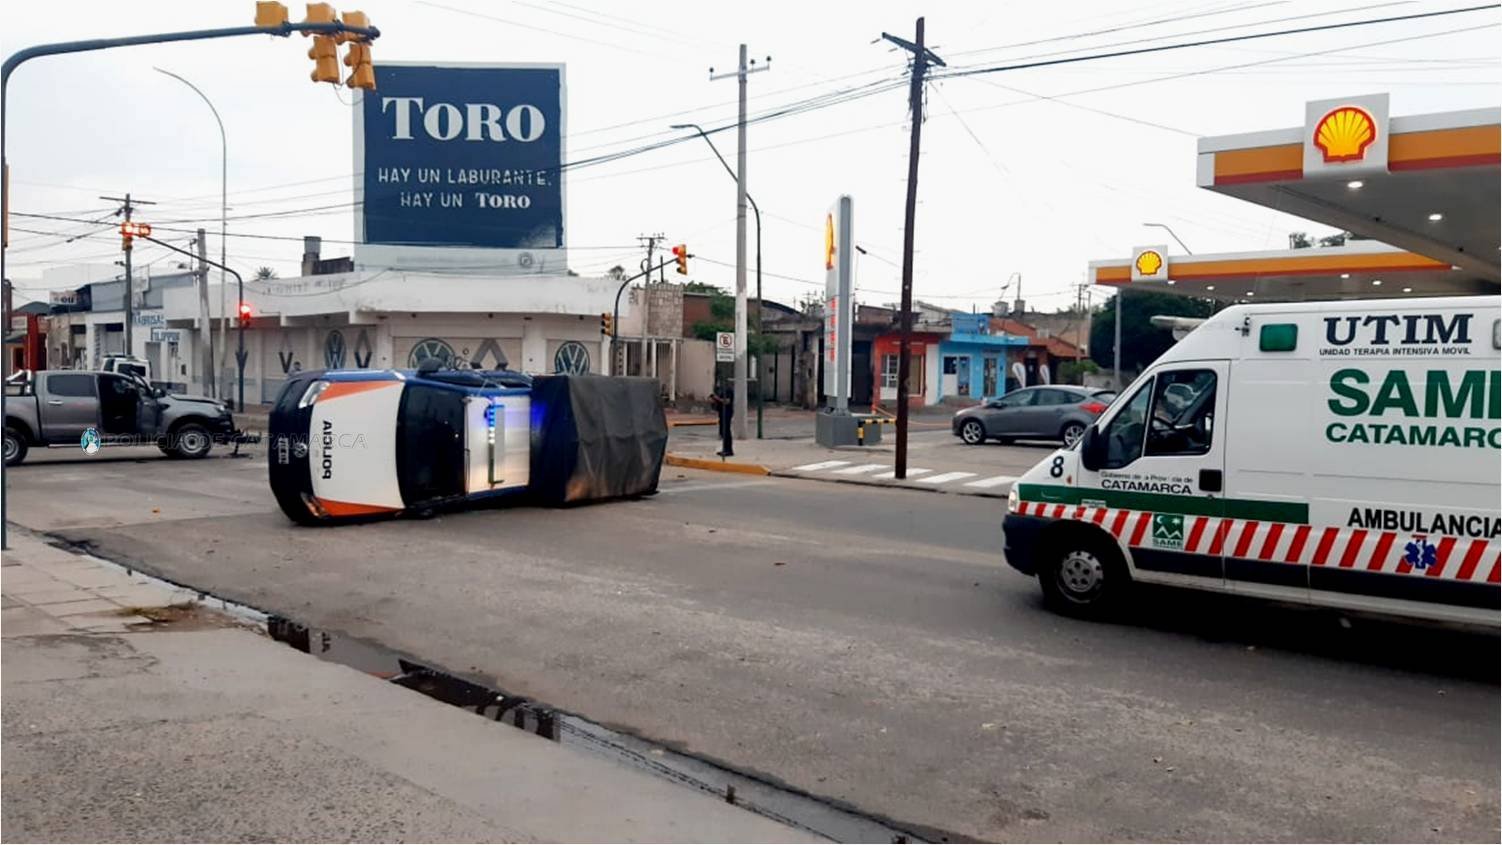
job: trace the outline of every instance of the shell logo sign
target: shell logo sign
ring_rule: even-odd
[[[1135,260],[1134,265],[1138,274],[1145,277],[1157,276],[1163,265],[1163,258],[1157,251],[1149,249],[1140,253]]]
[[[826,271],[835,269],[836,238],[833,214],[827,214],[825,230],[824,243],[825,266]]]
[[[1313,142],[1320,151],[1326,163],[1358,161],[1363,159],[1367,150],[1377,139],[1376,121],[1366,110],[1353,106],[1343,106],[1327,112],[1316,124],[1313,135]]]

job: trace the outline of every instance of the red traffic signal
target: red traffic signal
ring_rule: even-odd
[[[681,244],[673,247],[672,250],[676,263],[676,272],[684,275],[688,275],[688,262],[689,254],[686,245]]]
[[[150,224],[127,221],[123,221],[120,225],[120,234],[124,237],[150,237],[152,230]]]
[[[248,324],[252,316],[252,307],[250,303],[242,301],[238,305],[238,317],[241,324]]]

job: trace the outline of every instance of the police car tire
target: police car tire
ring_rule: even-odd
[[[4,438],[5,466],[14,466],[20,464],[26,457],[28,450],[28,445],[25,437],[17,430],[10,426],[5,426],[3,434]]]
[[[1051,608],[1069,615],[1098,618],[1109,615],[1118,607],[1122,596],[1130,586],[1130,579],[1118,550],[1103,538],[1093,536],[1085,530],[1069,532],[1049,545],[1048,556],[1039,570],[1038,577],[1046,602]],[[1081,583],[1080,569],[1089,569],[1090,560],[1098,564],[1099,585],[1085,592],[1069,589],[1064,583]]]

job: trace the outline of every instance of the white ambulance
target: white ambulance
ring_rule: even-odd
[[[1463,297],[1233,306],[1211,317],[1163,355],[1118,398],[1075,447],[1056,451],[1020,478],[1011,491],[1004,526],[1006,559],[1017,570],[1037,577],[1051,605],[1074,612],[1097,612],[1123,599],[1130,581],[1150,582],[1397,615],[1499,625],[1499,540],[1502,536],[1502,360],[1498,341],[1502,297]]]

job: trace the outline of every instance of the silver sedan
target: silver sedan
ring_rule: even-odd
[[[1022,388],[982,404],[960,410],[952,419],[952,432],[967,444],[978,445],[989,440],[1008,442],[1017,439],[1059,440],[1071,446],[1082,437],[1086,429],[1117,397],[1114,391],[1068,385],[1050,385]]]

